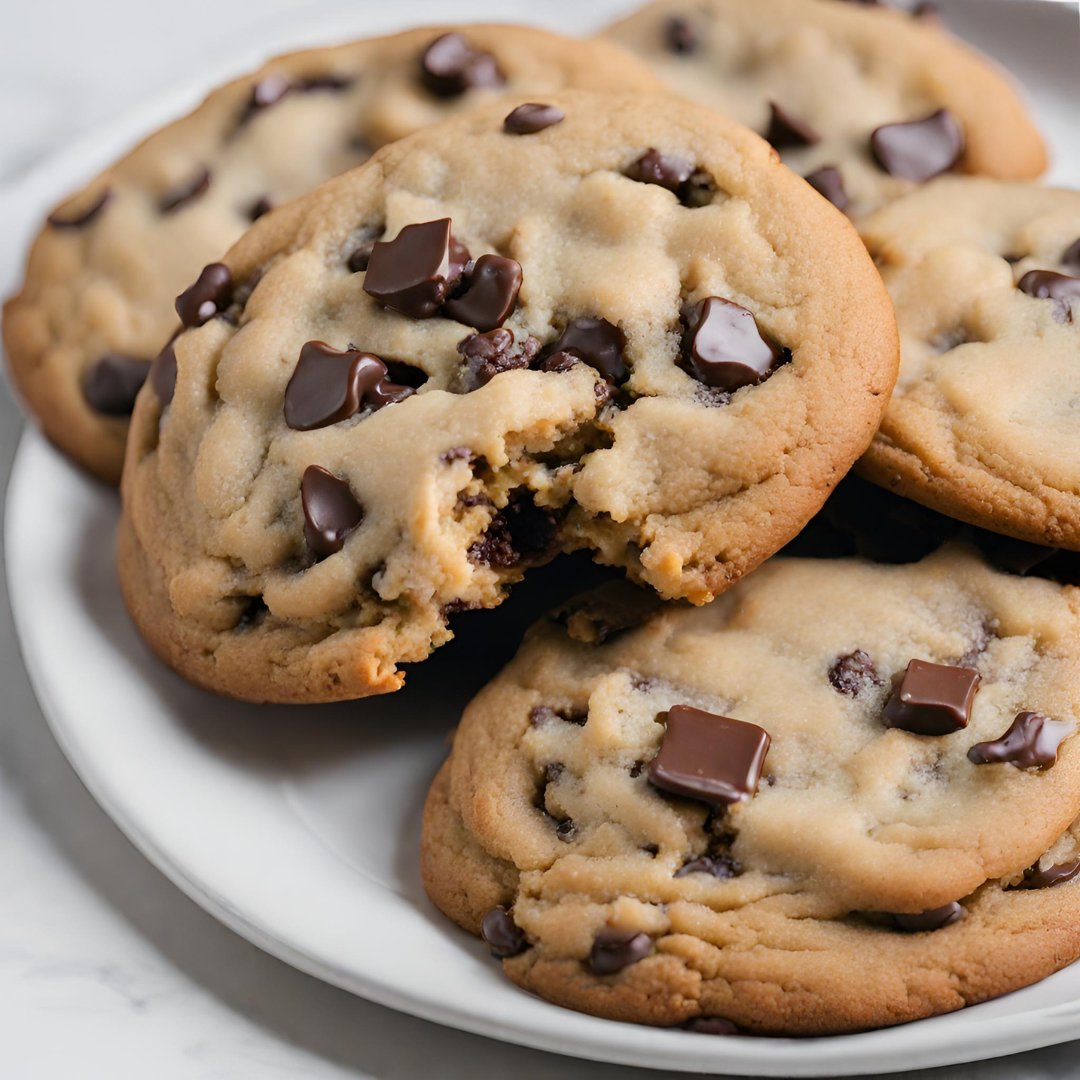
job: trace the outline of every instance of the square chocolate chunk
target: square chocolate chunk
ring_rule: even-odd
[[[884,718],[886,725],[922,735],[944,735],[965,728],[969,722],[973,700],[980,681],[980,674],[972,668],[939,664],[913,659],[909,663],[903,678],[885,707]]]

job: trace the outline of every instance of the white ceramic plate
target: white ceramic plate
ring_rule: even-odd
[[[470,617],[458,640],[411,674],[408,689],[393,697],[322,708],[254,708],[226,702],[191,688],[158,664],[136,636],[118,598],[112,552],[118,497],[72,470],[35,434],[25,436],[8,492],[7,565],[14,612],[29,672],[56,737],[96,798],[144,853],[185,892],[246,938],[305,971],[371,999],[436,1021],[509,1041],[589,1058],[682,1070],[761,1075],[838,1075],[914,1068],[994,1056],[1075,1038],[1080,1017],[1080,965],[997,1001],[899,1029],[817,1040],[714,1038],[612,1023],[558,1009],[513,988],[481,945],[454,928],[425,901],[417,870],[420,808],[428,782],[445,751],[445,737],[469,696],[497,667],[528,617],[591,572],[574,563],[543,572],[499,612]],[[1075,67],[1080,35],[1075,12],[1062,5],[956,0],[944,5],[951,23],[992,49],[1024,78],[1056,152],[1056,180],[1080,179],[1080,155],[1069,114],[1078,98]],[[197,95],[189,90],[55,156],[0,198],[4,284],[17,280],[21,245],[51,202],[148,127],[175,112]],[[545,4],[544,20],[557,27],[588,30],[578,3]],[[505,1],[462,5],[470,17],[512,17],[519,12]],[[303,33],[305,40],[330,39],[362,31],[357,25]],[[394,28],[388,15],[375,22],[365,11],[365,32]],[[437,4],[415,3],[414,19],[437,17]],[[595,22],[620,4],[593,5],[585,17]]]

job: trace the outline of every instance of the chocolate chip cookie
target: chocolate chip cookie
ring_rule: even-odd
[[[772,142],[786,162],[834,204],[855,216],[872,210],[934,176],[951,170],[1011,179],[1036,178],[1047,164],[1043,142],[1007,79],[985,59],[924,17],[882,6],[824,0],[657,0],[607,29],[605,36],[643,56],[672,88],[694,100],[712,106],[756,129]]]
[[[535,626],[516,659],[469,705],[426,807],[422,845],[424,881],[433,901],[460,925],[484,938],[513,981],[551,1001],[606,1017],[718,1033],[827,1034],[898,1023],[962,1007],[1035,981],[1080,955],[1080,741],[1080,591],[991,569],[971,547],[952,543],[918,563],[891,567],[866,561],[777,558],[707,608],[643,608],[634,627],[625,612],[601,643],[581,626],[606,626],[604,599],[590,598]]]
[[[971,178],[943,178],[864,221],[862,230],[895,302],[902,335],[902,370],[882,427],[859,468],[867,477],[929,507],[984,528],[1043,545],[1080,550],[1080,292],[1080,193]]]
[[[151,362],[177,324],[174,300],[205,264],[222,255],[256,218],[369,157],[374,149],[496,94],[543,95],[566,87],[651,92],[658,84],[645,65],[610,44],[578,41],[529,27],[478,26],[417,29],[396,35],[283,56],[213,92],[198,109],[155,134],[65,202],[50,217],[30,252],[23,291],[5,307],[3,331],[9,369],[19,392],[49,438],[81,465],[109,483],[118,483],[131,408]]]
[[[895,320],[879,276],[851,225],[780,163],[766,142],[716,114],[673,98],[564,92],[542,101],[496,101],[382,149],[371,162],[259,221],[225,259],[206,268],[178,304],[187,328],[158,358],[136,405],[125,473],[120,572],[129,608],[154,647],[183,674],[216,690],[258,700],[323,700],[397,689],[399,663],[420,660],[449,637],[448,616],[461,608],[494,607],[525,570],[562,550],[587,549],[668,597],[708,601],[794,536],[869,442],[880,420],[898,365]]]

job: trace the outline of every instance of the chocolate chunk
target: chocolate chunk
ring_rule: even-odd
[[[517,955],[528,948],[527,940],[522,930],[518,927],[505,907],[497,906],[486,913],[481,922],[481,937],[490,948],[493,955],[499,958],[505,958]]]
[[[713,714],[685,705],[675,705],[666,714],[666,728],[660,750],[649,765],[648,780],[655,786],[669,792],[713,804],[730,804],[747,800],[755,794],[770,741],[769,733],[756,725]]]
[[[592,645],[599,645],[622,632],[643,624],[663,605],[661,599],[654,591],[641,589],[622,581],[613,581],[598,588],[580,599],[572,600],[555,614],[555,619],[563,624],[569,637],[573,640]]]
[[[889,124],[876,128],[871,137],[871,148],[874,159],[891,176],[922,183],[953,168],[963,156],[965,145],[964,134],[958,122],[948,110],[942,109],[925,118],[910,122]]]
[[[1038,862],[1024,871],[1021,881],[1009,888],[1013,889],[1037,889],[1048,888],[1071,881],[1080,873],[1080,857],[1059,864],[1055,864],[1043,869]]]
[[[773,100],[769,103],[770,113],[769,123],[764,136],[773,147],[778,150],[815,145],[821,138],[817,131],[807,123],[793,116]]]
[[[574,839],[576,832],[576,826],[572,819],[566,818],[557,822],[555,829],[556,836],[560,841],[568,843]]]
[[[414,393],[411,387],[395,384],[389,380],[386,364],[374,354],[353,349],[341,351],[319,341],[309,341],[302,347],[297,365],[284,393],[284,414],[287,425],[296,430],[311,430],[340,422],[354,415],[366,406],[374,410],[400,401]]]
[[[858,649],[852,653],[841,656],[835,661],[828,673],[829,682],[839,692],[853,697],[858,695],[862,690],[872,686],[882,686],[883,682],[871,657],[864,650]]]
[[[472,334],[458,343],[457,350],[466,359],[467,371],[465,382],[468,391],[476,390],[504,371],[528,367],[539,351],[540,343],[530,336],[517,345],[513,332],[503,327],[481,334]]]
[[[372,252],[377,241],[373,238],[361,242],[348,256],[346,262],[349,270],[354,273],[367,270]]]
[[[1042,713],[1030,711],[1022,711],[1017,715],[1004,735],[995,740],[975,744],[968,751],[968,759],[977,765],[996,763],[1009,763],[1021,769],[1046,768],[1055,764],[1060,745],[1073,730],[1069,724],[1051,719]]]
[[[490,53],[472,48],[460,33],[447,33],[437,38],[428,45],[421,57],[421,78],[426,88],[437,96],[446,97],[456,96],[474,88],[495,87],[503,84],[505,79],[497,64],[496,58]]]
[[[451,259],[451,219],[444,219],[404,226],[393,241],[375,243],[370,255],[363,285],[365,291],[385,305],[413,318],[430,318],[437,314],[451,287],[464,270],[463,253],[467,262],[467,252],[458,244]]]
[[[676,879],[695,873],[705,873],[722,880],[739,876],[741,870],[737,863],[728,855],[712,856],[705,855],[686,862],[673,874]]]
[[[595,369],[611,384],[620,385],[628,379],[629,372],[622,357],[626,342],[621,329],[605,319],[592,317],[578,317],[570,321],[558,339],[548,350],[545,364],[558,363],[559,354],[565,353],[582,361]],[[554,367],[545,366],[544,370],[560,370]]]
[[[1062,257],[1062,264],[1066,269],[1080,274],[1080,237],[1065,251]]]
[[[304,535],[309,548],[317,559],[322,559],[340,551],[349,535],[360,525],[363,519],[363,508],[351,491],[348,484],[320,466],[312,465],[304,471],[301,486],[301,499],[304,518]]]
[[[420,368],[402,361],[384,357],[383,362],[386,366],[390,380],[402,386],[417,389],[424,385],[429,379],[427,372]]]
[[[724,1036],[735,1035],[739,1034],[739,1029],[732,1021],[719,1017],[709,1017],[699,1016],[689,1020],[682,1025],[684,1030],[698,1034]]]
[[[694,173],[694,164],[675,155],[666,155],[651,147],[630,165],[624,172],[629,179],[639,182],[657,185],[678,194]]]
[[[159,209],[162,214],[175,212],[202,195],[208,190],[211,180],[211,174],[209,169],[204,168],[190,180],[171,190],[161,197],[159,204]]]
[[[549,553],[557,530],[557,522],[553,510],[536,506],[530,493],[519,490],[512,493],[507,506],[495,514],[484,533],[468,550],[468,559],[477,564],[506,569],[514,567],[525,561],[538,558]]]
[[[980,682],[980,674],[972,668],[938,664],[915,659],[909,662],[903,677],[884,709],[884,719],[887,726],[923,735],[946,735],[966,727],[969,721],[973,701]]]
[[[665,24],[664,38],[667,49],[672,52],[679,55],[690,55],[698,49],[700,42],[696,27],[689,18],[681,16],[671,16]]]
[[[707,386],[730,392],[762,382],[787,359],[787,352],[771,342],[761,333],[753,313],[732,301],[713,296],[700,301],[685,312],[684,365],[691,375]]]
[[[932,909],[916,914],[895,914],[891,916],[893,922],[897,929],[910,932],[935,931],[958,921],[965,916],[965,910],[958,902],[954,901],[940,908]]]
[[[565,118],[565,114],[556,106],[539,103],[524,103],[511,111],[504,119],[504,131],[509,134],[522,135],[537,133],[559,123]]]
[[[805,179],[815,190],[835,206],[840,212],[846,211],[850,204],[841,171],[836,166],[825,166],[808,174]]]
[[[643,959],[652,953],[652,941],[648,934],[641,932],[620,930],[606,926],[597,933],[588,960],[588,965],[593,973],[599,975],[614,974]]]
[[[252,86],[250,95],[239,120],[241,125],[247,122],[256,114],[280,102],[289,92],[293,88],[290,79],[285,75],[278,73],[272,73],[261,79]]]
[[[464,291],[444,303],[445,314],[459,322],[476,327],[481,333],[499,328],[514,310],[522,280],[521,266],[515,260],[492,254],[485,254],[477,260],[471,271],[464,275]]]
[[[149,360],[117,354],[106,354],[93,363],[85,373],[81,384],[84,400],[97,413],[110,416],[129,416],[133,409],[136,397],[148,375],[151,365]]]
[[[252,202],[246,212],[249,220],[253,222],[268,213],[274,208],[274,204],[268,196],[263,195]]]
[[[148,377],[150,384],[163,408],[167,407],[173,399],[177,377],[177,362],[172,341],[162,349],[151,365]]]
[[[1022,275],[1017,287],[1023,292],[1035,298],[1055,300],[1054,318],[1062,323],[1068,320],[1071,300],[1080,299],[1080,278],[1043,270],[1033,270]]]
[[[47,221],[50,226],[57,229],[80,229],[90,224],[94,221],[111,199],[112,193],[109,188],[104,188],[99,195],[82,208],[69,213],[59,210],[55,211],[48,216]]]
[[[233,291],[233,279],[228,267],[221,263],[213,263],[204,267],[197,280],[176,298],[175,307],[183,325],[190,328],[201,326],[228,307]]]

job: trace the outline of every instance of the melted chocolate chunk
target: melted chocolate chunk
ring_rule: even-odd
[[[312,465],[304,471],[301,486],[301,499],[304,518],[304,534],[308,547],[317,560],[327,557],[341,550],[347,538],[363,521],[363,508],[351,491],[348,484],[320,466]]]
[[[769,123],[764,136],[773,147],[778,150],[815,145],[819,142],[821,137],[812,126],[789,113],[773,100],[769,103],[770,113]]]
[[[274,207],[273,201],[267,196],[263,195],[252,202],[246,212],[248,219],[253,222],[271,211]]]
[[[421,78],[426,88],[435,95],[442,97],[458,96],[473,88],[496,87],[504,83],[505,79],[493,54],[472,48],[461,33],[449,33],[440,36],[430,43],[421,56]]]
[[[414,389],[390,381],[386,364],[373,354],[353,349],[341,351],[319,341],[309,341],[302,347],[296,368],[286,388],[284,398],[284,414],[287,425],[296,430],[310,430],[334,424],[350,418],[365,407],[377,410],[387,405],[399,402],[414,393]]]
[[[539,103],[525,103],[512,110],[504,119],[504,130],[507,134],[522,135],[537,133],[559,123],[565,118],[565,114],[556,106]]]
[[[109,416],[128,416],[132,412],[137,394],[146,380],[152,361],[118,354],[106,354],[93,363],[83,377],[81,385],[84,399],[94,412]]]
[[[743,387],[761,383],[789,358],[788,353],[770,341],[761,333],[753,313],[729,300],[713,296],[705,299],[689,308],[684,315],[685,324],[683,365],[693,377],[707,386],[731,393]]]
[[[664,37],[666,46],[669,51],[679,55],[688,55],[693,53],[698,49],[700,42],[695,24],[689,18],[681,16],[671,16],[665,24]]]
[[[1017,287],[1026,294],[1036,298],[1053,300],[1055,304],[1054,317],[1057,322],[1065,322],[1070,320],[1070,301],[1080,299],[1080,278],[1043,270],[1034,270],[1026,273],[1021,277]]]
[[[966,727],[969,721],[973,701],[980,682],[980,673],[970,668],[939,664],[913,659],[909,663],[904,675],[884,709],[884,719],[887,727],[898,728],[920,735],[946,735]]]
[[[651,939],[647,933],[619,930],[612,927],[606,927],[597,932],[588,960],[588,965],[593,973],[599,975],[608,975],[617,973],[650,955],[653,949]]]
[[[705,855],[685,862],[682,867],[675,872],[673,876],[679,878],[695,873],[705,873],[722,880],[737,877],[742,872],[737,862],[727,855],[715,856]]]
[[[666,714],[666,729],[660,749],[649,765],[648,780],[656,787],[669,792],[713,804],[725,805],[747,800],[756,793],[770,738],[767,732],[756,725],[713,714],[685,705],[675,705]]]
[[[638,182],[656,185],[678,194],[689,181],[695,170],[692,163],[675,155],[666,155],[651,147],[625,170],[625,175],[630,179]]]
[[[228,267],[221,263],[213,263],[204,267],[197,280],[176,298],[175,308],[184,326],[190,328],[201,326],[228,307],[233,294],[233,279]]]
[[[958,902],[954,901],[940,908],[932,909],[916,914],[895,914],[891,916],[893,922],[897,929],[907,932],[913,932],[934,931],[955,923],[965,916],[965,910]]]
[[[205,168],[190,180],[172,189],[162,196],[159,202],[159,209],[162,214],[172,213],[182,208],[202,195],[208,190],[211,182],[211,174],[209,169]]]
[[[910,122],[885,125],[876,129],[871,136],[871,148],[874,159],[883,170],[895,177],[922,183],[953,168],[963,156],[965,143],[963,131],[956,119],[948,110],[942,109],[925,118]]]
[[[89,225],[94,221],[112,198],[112,191],[108,188],[104,188],[96,198],[91,201],[83,208],[66,214],[63,210],[56,210],[48,216],[47,221],[50,226],[56,229],[79,229]]]
[[[700,1016],[693,1018],[682,1025],[683,1029],[687,1031],[707,1035],[715,1035],[722,1036],[737,1035],[739,1031],[738,1027],[732,1021],[719,1017],[708,1017]]]
[[[485,254],[477,260],[471,270],[463,276],[464,291],[446,301],[444,307],[445,314],[463,324],[473,326],[483,333],[501,326],[515,308],[522,279],[521,266],[515,260],[492,254]]]
[[[170,404],[174,396],[177,377],[177,362],[172,342],[165,346],[152,363],[148,375],[149,382],[163,409]]]
[[[868,687],[884,685],[872,659],[864,650],[858,649],[852,653],[841,656],[835,661],[828,673],[829,682],[840,693],[854,697]]]
[[[1068,270],[1080,274],[1080,237],[1065,251],[1062,257],[1062,265]]]
[[[620,328],[603,318],[579,317],[570,321],[558,339],[547,352],[542,370],[551,371],[566,370],[570,363],[560,354],[565,354],[582,361],[597,370],[605,380],[614,385],[622,385],[629,377],[629,371],[624,362],[625,337]]]
[[[465,382],[467,391],[476,390],[504,371],[529,367],[540,348],[540,343],[530,335],[524,342],[516,344],[513,332],[507,329],[500,328],[481,334],[472,334],[458,343],[457,350],[465,358],[467,369]]]
[[[469,255],[460,244],[452,252],[451,219],[444,219],[404,226],[393,241],[375,243],[370,255],[363,285],[365,291],[386,306],[414,318],[429,318],[438,314],[451,286],[460,278]]]
[[[847,194],[841,171],[836,166],[824,166],[807,175],[805,179],[815,190],[842,212],[847,210],[850,205],[850,200]]]
[[[486,913],[481,922],[481,937],[490,948],[493,956],[501,959],[517,955],[529,947],[524,933],[516,924],[511,915],[505,907],[497,906]]]
[[[1009,889],[1037,889],[1048,888],[1071,881],[1080,873],[1080,857],[1061,863],[1055,864],[1043,869],[1038,862],[1024,871],[1022,880]]]
[[[573,600],[555,613],[555,617],[565,628],[568,636],[573,640],[592,645],[599,645],[622,632],[643,625],[662,605],[662,599],[651,590],[646,591],[622,581],[613,581],[602,586],[581,598]]]
[[[975,764],[1009,763],[1021,769],[1048,768],[1056,762],[1060,745],[1073,730],[1069,724],[1051,719],[1042,713],[1031,711],[1021,711],[1015,718],[1006,733],[995,740],[975,744],[968,751],[967,757]]]
[[[548,554],[557,532],[557,522],[553,510],[536,506],[530,492],[513,492],[507,506],[494,515],[483,535],[469,548],[468,557],[476,564],[507,569]]]

